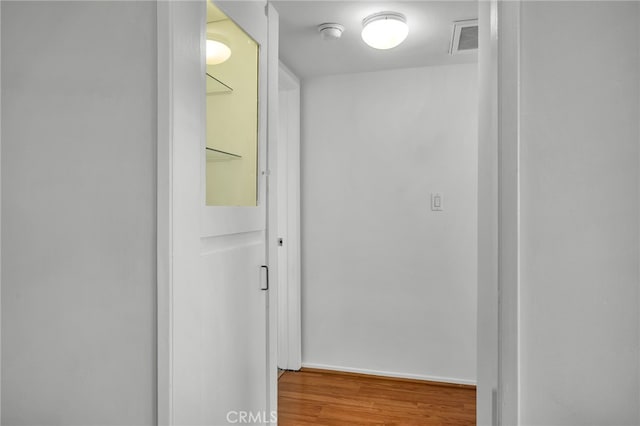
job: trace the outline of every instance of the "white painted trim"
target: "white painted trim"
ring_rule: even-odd
[[[2,294],[1,275],[1,248],[0,250],[0,366],[1,364],[2,354],[1,317],[2,317],[1,312],[2,299],[1,294]],[[1,99],[2,97],[2,91],[0,88],[0,165],[1,163],[1,159],[2,145],[1,141],[2,115],[1,107],[2,103]],[[1,225],[1,213],[2,207],[1,186],[1,177],[0,180],[0,223]],[[0,388],[0,423],[3,416],[1,414],[2,410],[1,385]],[[0,35],[1,33],[1,20],[2,2],[0,2]],[[1,71],[1,48],[0,50],[0,69]],[[0,241],[1,243],[1,227],[0,225]],[[2,383],[1,378],[1,368],[0,371],[0,383]],[[2,80],[0,71],[0,86]],[[0,167],[0,177],[1,175],[1,165]]]
[[[479,104],[478,119],[479,123],[478,154],[478,254],[477,357],[476,421],[479,426],[496,426],[498,422],[497,404],[498,392],[498,328],[498,233],[498,144],[497,140],[498,104],[498,12],[498,0],[479,1],[479,44],[478,59],[479,81]]]
[[[173,199],[172,195],[173,181],[172,165],[173,153],[173,25],[174,14],[173,2],[158,0],[157,5],[157,156],[157,304],[156,313],[157,317],[156,334],[157,351],[156,360],[157,366],[156,393],[157,424],[162,426],[173,424],[172,378],[173,371],[172,364],[172,299],[173,277],[172,268],[173,246],[173,207]]]
[[[452,384],[471,385],[475,386],[477,381],[464,379],[426,375],[407,373],[383,371],[340,366],[328,365],[302,362],[302,367],[306,368],[326,370],[354,373],[386,377],[395,378],[411,379]]]
[[[519,320],[519,194],[519,155],[520,15],[521,1],[517,0],[510,2],[489,0],[479,2],[481,38],[479,61],[481,76],[480,87],[481,101],[479,118],[480,128],[479,161],[479,209],[478,322],[477,421],[479,426],[514,425],[519,422],[519,351],[518,332]]]
[[[278,68],[279,46],[279,14],[270,1],[266,7],[268,28],[267,33],[267,119],[267,168],[269,172],[267,178],[267,221],[266,260],[272,271],[271,279],[273,283],[268,292],[267,307],[267,390],[267,406],[270,413],[277,413],[278,407],[278,323],[277,319],[278,309],[278,293],[276,284],[278,279],[277,258],[277,190],[277,174],[273,172],[277,166],[278,120]],[[278,422],[271,422],[273,416],[269,416],[269,426],[276,426]]]
[[[300,205],[301,201],[300,186],[300,79],[280,61],[279,68],[279,81],[282,85],[279,91],[279,96],[286,98],[286,135],[280,135],[278,143],[286,143],[286,147],[279,147],[286,151],[287,164],[286,177],[286,199],[279,200],[279,210],[287,212],[286,230],[280,230],[280,236],[285,236],[284,250],[286,250],[287,268],[287,273],[281,276],[277,286],[283,291],[278,297],[280,318],[284,319],[278,322],[278,334],[284,341],[279,342],[279,367],[288,370],[299,370],[302,362],[301,351],[302,340],[301,333],[301,252]]]
[[[638,417],[640,420],[640,393],[639,394],[637,403]],[[640,22],[640,5],[638,5],[637,10],[637,14],[636,19],[639,24]],[[638,338],[640,342],[640,315],[638,315]],[[638,359],[638,381],[640,384],[640,356]],[[640,30],[638,33],[638,54],[640,54]],[[638,303],[640,307],[640,292],[638,292]],[[640,270],[640,257],[638,260],[638,267]],[[638,118],[639,127],[640,125],[640,115]],[[640,95],[638,99],[640,105]],[[638,142],[640,143],[640,139]],[[640,220],[640,216],[638,219]]]
[[[498,189],[498,393],[498,417],[500,425],[514,425],[520,422],[519,405],[520,391],[519,387],[520,353],[519,349],[520,223],[519,183],[520,160],[520,25],[521,4],[520,0],[498,3],[498,21],[501,25],[498,31]]]

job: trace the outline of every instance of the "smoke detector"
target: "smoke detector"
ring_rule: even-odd
[[[344,30],[344,26],[336,23],[323,23],[318,26],[318,30],[322,36],[323,40],[335,40],[340,39]]]
[[[471,53],[477,51],[478,47],[478,19],[467,20],[457,21],[453,23],[453,30],[449,54],[454,55],[464,53]]]

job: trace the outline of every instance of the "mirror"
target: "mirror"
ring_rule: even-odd
[[[258,72],[259,44],[254,40],[210,1],[207,1],[206,88],[206,206],[257,206],[258,137]]]

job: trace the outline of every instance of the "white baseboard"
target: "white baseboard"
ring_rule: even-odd
[[[411,379],[454,384],[469,385],[476,386],[476,381],[464,379],[445,377],[424,375],[407,373],[383,371],[348,367],[303,362],[301,367],[305,368],[327,370],[343,372],[355,373],[395,378]]]

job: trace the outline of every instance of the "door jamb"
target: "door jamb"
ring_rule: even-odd
[[[501,425],[520,424],[520,382],[519,378],[520,364],[519,332],[520,314],[519,308],[520,286],[520,99],[520,32],[521,0],[498,2],[498,82],[498,249],[498,334],[499,338],[498,359],[498,395],[499,399],[498,414]]]
[[[273,283],[278,283],[277,252],[277,189],[277,164],[278,122],[278,68],[279,46],[279,14],[271,2],[267,2],[265,9],[268,27],[267,40],[267,82],[268,86],[267,95],[267,164],[267,205],[266,242],[266,259],[273,272],[271,279]],[[278,284],[269,289],[267,297],[267,390],[267,408],[270,412],[268,424],[273,426],[277,425],[278,395],[277,349],[278,323],[277,319],[278,307]]]
[[[1,281],[1,248],[0,251],[0,365],[1,363],[2,354],[1,333],[1,297],[2,292],[1,289],[2,288]],[[2,96],[2,92],[0,89],[0,130],[2,127],[2,118],[1,107],[2,103],[1,100]],[[0,133],[0,165],[1,163],[1,154],[2,150],[1,135],[1,130]],[[2,5],[0,1],[0,34],[1,32],[1,23]],[[0,224],[1,222],[1,204],[2,206],[1,198],[1,184],[0,186]],[[1,403],[0,404],[0,419],[2,418],[1,414],[2,410]],[[0,53],[0,71],[1,69],[1,51]],[[1,240],[1,225],[0,227],[0,242]],[[1,385],[0,388],[0,402],[1,400]],[[1,368],[0,370],[0,384],[1,382]],[[2,81],[1,76],[1,70],[0,73],[0,82]],[[1,165],[0,168],[1,171]],[[1,177],[0,182],[1,183]]]
[[[479,238],[478,301],[478,425],[518,425],[520,404],[519,377],[520,359],[519,334],[520,236],[519,173],[520,167],[520,35],[521,0],[506,1],[494,0],[482,0],[480,6],[481,43],[483,31],[485,45],[481,46],[479,61],[481,76],[480,84],[479,193],[479,230],[485,230]]]
[[[157,266],[157,309],[156,342],[157,346],[156,363],[157,372],[156,385],[156,421],[158,425],[173,425],[172,377],[173,373],[172,348],[173,298],[172,294],[173,284],[172,262],[173,254],[173,208],[173,198],[172,194],[173,182],[173,75],[173,37],[174,5],[172,1],[157,0],[157,133],[157,235],[156,240]]]
[[[280,237],[284,236],[284,246],[278,250],[286,250],[287,256],[287,281],[282,283],[282,276],[278,282],[279,293],[278,298],[278,336],[284,339],[278,343],[278,367],[288,370],[299,370],[301,366],[301,288],[300,213],[300,82],[297,76],[287,68],[285,64],[279,62],[279,96],[285,98],[287,103],[286,121],[285,126],[287,135],[282,135],[278,139],[279,144],[287,144],[277,148],[286,150],[287,159],[286,170],[282,170],[283,165],[278,165],[278,176],[286,175],[287,199],[278,201],[280,210],[287,210],[287,222],[286,229],[278,231]]]

